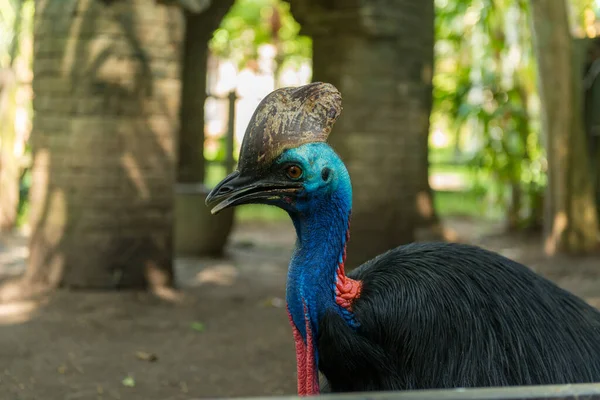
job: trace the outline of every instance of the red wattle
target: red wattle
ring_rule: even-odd
[[[318,379],[318,374],[314,357],[314,347],[312,331],[309,320],[305,319],[307,336],[306,345],[299,331],[295,325],[288,308],[288,317],[292,326],[293,333],[296,351],[297,369],[297,390],[299,396],[319,395],[320,391]],[[307,313],[306,306],[304,306],[305,314]]]
[[[338,266],[336,271],[335,294],[335,300],[338,305],[352,312],[352,305],[353,301],[360,297],[362,289],[362,281],[354,280],[345,275],[345,268],[344,266],[346,258],[346,248],[343,250],[342,261]],[[349,241],[349,230],[347,233],[346,240]]]
[[[306,371],[307,376],[306,385],[306,395],[318,395],[320,392],[319,382],[318,377],[318,373],[315,360],[315,353],[313,337],[312,330],[310,326],[310,321],[306,318],[307,345],[306,356],[307,354]],[[306,305],[305,307],[305,315],[306,313]]]

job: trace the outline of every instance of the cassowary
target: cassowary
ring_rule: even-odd
[[[238,168],[215,187],[205,200],[215,214],[225,208],[252,202],[280,207],[289,214],[297,232],[297,241],[288,270],[286,294],[287,307],[295,341],[299,395],[311,395],[320,393],[318,371],[324,375],[329,390],[336,392],[420,389],[600,382],[600,312],[583,301],[522,265],[492,252],[468,245],[440,243],[404,245],[388,251],[347,274],[344,267],[352,202],[351,180],[343,162],[325,141],[341,111],[341,95],[331,84],[313,83],[296,88],[283,88],[270,93],[258,106],[249,124],[241,147]]]

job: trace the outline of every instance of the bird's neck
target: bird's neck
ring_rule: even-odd
[[[349,236],[350,210],[341,210],[333,205],[329,213],[323,210],[317,215],[306,216],[298,218],[293,218],[298,237],[295,250],[292,257],[288,272],[287,289],[286,297],[289,309],[293,319],[303,338],[306,338],[304,309],[306,306],[314,335],[318,327],[318,322],[327,310],[333,310],[343,316],[349,324],[355,324],[351,310],[351,301],[359,294],[358,282],[352,280],[346,276],[344,265],[346,257],[346,247]]]
[[[351,209],[350,201],[340,196],[333,195],[331,199],[313,207],[308,212],[292,216],[298,238],[288,271],[286,299],[290,318],[294,332],[298,362],[298,390],[300,395],[318,394],[318,385],[314,381],[317,375],[318,357],[315,339],[317,337],[320,318],[329,310],[339,313],[351,326],[358,326],[351,309],[352,301],[360,295],[361,283],[345,276],[344,265],[346,254],[346,245],[349,238],[349,226]]]

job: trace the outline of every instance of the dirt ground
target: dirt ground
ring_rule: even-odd
[[[295,394],[294,348],[283,300],[287,262],[295,237],[290,223],[239,224],[232,238],[226,260],[178,260],[176,264],[179,284],[185,295],[182,302],[168,302],[147,294],[126,292],[112,293],[61,291],[39,304],[26,302],[0,304],[0,399],[93,399],[166,400],[220,397]],[[466,220],[451,220],[447,225],[458,233],[462,240],[479,244],[521,261],[596,305],[600,305],[600,258],[588,258],[547,260],[541,254],[535,237],[497,235],[497,226],[476,224]],[[0,237],[0,272],[5,276],[17,274],[22,270],[26,256],[26,237],[14,236]]]

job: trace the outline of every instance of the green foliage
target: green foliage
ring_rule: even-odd
[[[579,36],[584,33],[588,24],[587,16],[586,15],[588,11],[595,12],[597,16],[600,9],[600,2],[593,0],[568,0],[568,6],[570,6],[570,15],[569,13],[571,27],[577,36]]]
[[[278,56],[283,62],[297,64],[310,59],[312,55],[312,45],[309,37],[299,35],[300,27],[291,14],[288,3],[280,0],[237,0],[222,22],[220,27],[216,30],[210,43],[210,49],[216,55],[233,60],[241,67],[245,66],[247,62],[258,58],[258,50],[261,45],[269,43],[274,43],[278,45]]]
[[[481,201],[481,194],[477,189],[460,192],[444,191],[436,191],[434,198],[435,202],[434,206],[439,215],[444,216],[475,218],[480,218],[483,216],[489,220],[497,220],[501,218],[502,214],[502,210],[498,205],[490,204]]]
[[[531,205],[541,196],[545,183],[545,161],[539,138],[539,125],[537,121],[535,89],[535,73],[528,21],[528,8],[526,0],[439,0],[437,4],[436,32],[437,36],[436,52],[438,69],[434,81],[434,112],[448,119],[450,128],[455,135],[455,141],[459,154],[463,143],[469,143],[469,164],[474,168],[476,181],[475,189],[492,199],[496,204],[510,211],[509,220],[514,227],[535,224],[536,211]]]
[[[479,196],[478,204],[508,209],[527,225],[533,221],[533,199],[540,199],[545,185],[545,159],[540,143],[535,91],[535,73],[529,28],[527,0],[436,0],[436,74],[434,78],[434,112],[431,119],[439,125],[445,125],[453,135],[454,149],[437,160],[432,153],[431,162],[456,163],[465,160],[471,168],[470,172],[461,172],[472,184],[468,196]],[[266,43],[275,43],[280,52],[278,62],[285,59],[304,61],[311,57],[310,39],[298,36],[300,28],[291,15],[287,3],[277,0],[238,0],[215,33],[211,43],[211,50],[217,55],[235,60],[240,67],[257,58],[259,46]],[[213,160],[222,160],[224,156],[220,150],[206,155]],[[280,16],[280,30],[274,35],[274,13]],[[470,210],[481,210],[480,206]]]
[[[32,35],[32,27],[34,4],[33,0],[0,0],[0,68],[11,67],[13,62],[18,55],[20,50],[19,42],[22,35]]]
[[[14,44],[18,38],[18,29],[15,29],[18,24],[19,14],[19,0],[0,0],[0,68],[9,66],[13,58],[12,49],[14,48]]]
[[[0,0],[0,71],[4,69],[13,70],[13,74],[18,80],[24,71],[16,70],[24,64],[16,65],[15,60],[23,55],[23,39],[32,35],[33,29],[34,0]],[[1,104],[5,108],[0,108],[0,146],[14,146],[15,135],[13,119],[19,107],[17,100],[17,85],[9,85],[3,89],[8,90],[7,97],[8,101]],[[20,193],[17,218],[17,225],[21,226],[26,220],[28,211],[28,194],[31,183],[29,168],[26,167],[22,172],[19,184]],[[30,147],[26,143],[25,150],[26,155],[30,153]],[[25,106],[31,113],[31,103]]]
[[[224,135],[216,139],[218,143],[214,149],[210,149],[206,148],[204,150],[204,156],[206,161],[210,163],[221,163],[225,162],[227,154],[227,147],[226,143],[228,138]]]

